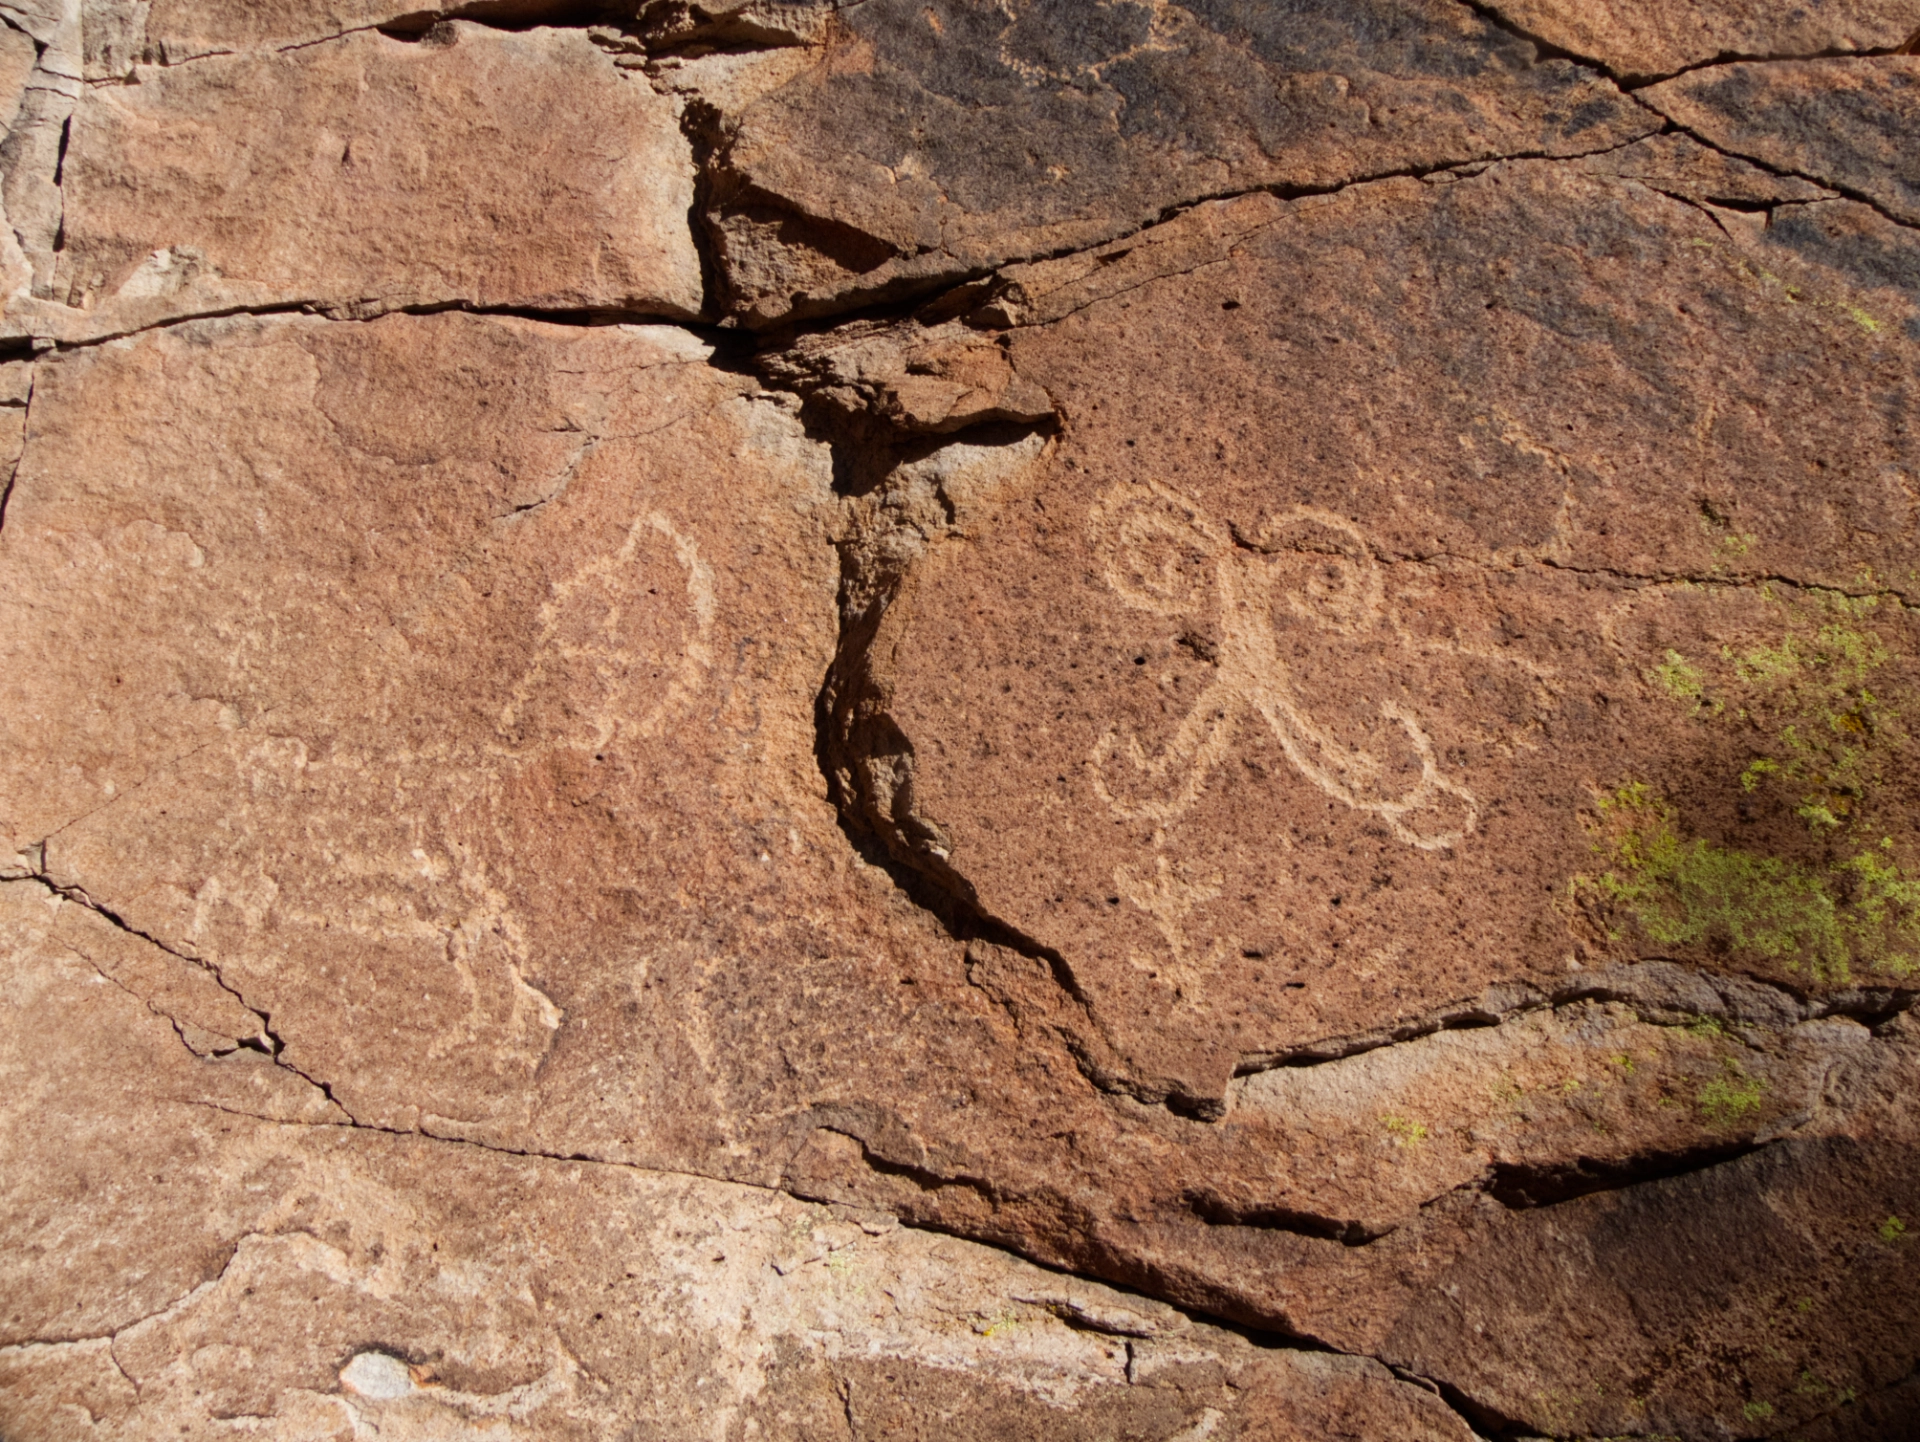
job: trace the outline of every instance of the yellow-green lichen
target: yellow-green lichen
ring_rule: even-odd
[[[1825,978],[1840,979],[1848,974],[1853,951],[1839,904],[1823,876],[1805,865],[1678,835],[1674,808],[1635,782],[1600,800],[1606,868],[1576,885],[1627,911],[1652,943],[1664,947],[1689,947],[1716,943]]]
[[[1741,1122],[1761,1107],[1766,1087],[1762,1079],[1747,1076],[1737,1063],[1728,1061],[1727,1075],[1712,1079],[1700,1091],[1697,1099],[1700,1110],[1709,1121],[1717,1125],[1731,1125]]]
[[[1874,334],[1880,332],[1881,326],[1877,319],[1858,305],[1845,302],[1838,302],[1836,307],[1869,334]]]
[[[1381,1118],[1382,1127],[1396,1139],[1396,1144],[1405,1147],[1416,1147],[1428,1138],[1428,1130],[1425,1125],[1417,1121],[1395,1115],[1388,1115]]]
[[[1807,841],[1781,846],[1778,831],[1751,833],[1774,847],[1735,846],[1697,832],[1671,803],[1640,782],[1627,782],[1599,800],[1593,831],[1602,869],[1574,880],[1575,898],[1601,904],[1613,940],[1618,922],[1629,919],[1655,946],[1702,947],[1774,964],[1817,981],[1845,981],[1861,966],[1901,979],[1920,969],[1920,872],[1904,866],[1875,809],[1885,782],[1914,767],[1899,709],[1876,676],[1892,659],[1891,647],[1867,624],[1879,603],[1875,598],[1821,593],[1810,599],[1778,600],[1781,630],[1771,639],[1693,657],[1671,647],[1645,675],[1658,694],[1681,705],[1739,755],[1728,785],[1742,812],[1798,819]]]
[[[1023,1324],[1020,1314],[1012,1308],[1004,1308],[990,1317],[978,1313],[971,1324],[971,1329],[977,1334],[990,1340],[1005,1336],[1018,1330]]]
[[[1731,673],[1724,697],[1709,697],[1704,679],[1693,705],[1734,705],[1739,719],[1759,724],[1772,739],[1741,773],[1741,787],[1750,794],[1773,780],[1798,792],[1796,812],[1813,830],[1836,829],[1858,813],[1892,753],[1905,739],[1898,714],[1869,684],[1871,676],[1892,658],[1879,636],[1854,624],[1873,607],[1872,598],[1827,597],[1824,607],[1833,618],[1814,628],[1790,629],[1776,642],[1740,650],[1723,646],[1720,657]]]
[[[1704,692],[1704,679],[1698,669],[1691,664],[1677,651],[1668,649],[1662,662],[1649,670],[1649,677],[1673,699],[1700,705]]]
[[[1899,1216],[1891,1215],[1880,1223],[1877,1229],[1878,1234],[1884,1242],[1893,1243],[1902,1239],[1907,1231],[1906,1223]]]

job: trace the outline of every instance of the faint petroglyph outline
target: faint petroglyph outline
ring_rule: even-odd
[[[1380,703],[1380,714],[1400,727],[1421,766],[1421,780],[1401,797],[1369,798],[1366,789],[1381,768],[1371,753],[1347,745],[1314,724],[1295,696],[1270,618],[1274,598],[1262,547],[1278,543],[1288,528],[1312,527],[1340,538],[1333,548],[1357,566],[1359,586],[1352,596],[1323,598],[1316,606],[1289,592],[1284,599],[1295,613],[1335,631],[1352,631],[1382,607],[1382,588],[1365,535],[1345,519],[1312,507],[1297,507],[1269,520],[1253,549],[1240,549],[1198,506],[1161,481],[1113,485],[1093,505],[1089,524],[1107,583],[1128,605],[1172,617],[1200,617],[1211,597],[1222,627],[1216,675],[1158,756],[1149,758],[1133,736],[1125,737],[1126,757],[1151,785],[1162,786],[1171,771],[1185,772],[1173,795],[1130,804],[1114,795],[1105,778],[1106,765],[1121,742],[1119,726],[1109,727],[1088,756],[1093,786],[1113,814],[1124,819],[1171,823],[1197,802],[1211,772],[1227,755],[1237,714],[1249,709],[1266,721],[1293,767],[1326,794],[1351,808],[1379,816],[1399,841],[1423,850],[1446,850],[1473,830],[1479,807],[1473,794],[1441,773],[1432,739],[1409,709],[1392,700]],[[1448,804],[1447,797],[1465,808],[1458,829],[1422,836],[1407,820]],[[1153,564],[1148,542],[1170,541],[1176,550]],[[1197,576],[1182,575],[1180,549]]]
[[[588,659],[601,683],[616,697],[624,693],[626,674],[640,658],[633,650],[613,645],[588,647],[555,642],[555,632],[567,601],[584,585],[603,582],[631,564],[648,530],[661,535],[672,545],[678,563],[686,571],[688,599],[695,629],[682,650],[678,672],[651,710],[638,720],[616,716],[610,706],[594,717],[595,737],[584,749],[602,751],[619,734],[647,737],[657,735],[669,712],[690,698],[712,663],[711,631],[718,610],[713,574],[692,539],[682,534],[662,512],[654,509],[634,519],[620,548],[589,560],[565,580],[551,583],[549,596],[540,606],[535,660],[512,690],[512,698],[501,713],[500,726],[505,731],[513,726],[544,676],[551,657],[566,662]]]
[[[1022,59],[1014,54],[1012,36],[1025,17],[1015,0],[997,0],[996,7],[1009,23],[1001,32],[996,53],[1000,63],[1030,86],[1078,84],[1083,78],[1092,78],[1103,86],[1110,86],[1106,71],[1145,55],[1170,53],[1178,47],[1174,35],[1176,22],[1169,18],[1170,0],[1094,0],[1099,8],[1112,9],[1124,7],[1148,11],[1148,38],[1102,60],[1063,71],[1035,61]],[[1064,178],[1066,170],[1056,167],[1055,179]]]
[[[1171,968],[1177,980],[1188,980],[1216,968],[1225,955],[1239,945],[1235,937],[1217,940],[1204,957],[1193,957],[1183,920],[1201,904],[1220,898],[1225,879],[1218,876],[1190,882],[1178,875],[1160,848],[1164,843],[1163,833],[1154,833],[1154,875],[1142,877],[1123,864],[1113,868],[1114,885],[1123,898],[1149,916],[1171,950]],[[1154,962],[1136,955],[1133,962],[1144,969],[1153,969]]]
[[[1518,419],[1503,408],[1495,406],[1486,414],[1473,419],[1493,429],[1497,425],[1495,439],[1517,453],[1537,461],[1559,475],[1561,494],[1553,525],[1544,544],[1521,553],[1529,558],[1564,563],[1572,559],[1572,544],[1576,501],[1574,475],[1575,467],[1583,463],[1576,457],[1534,437]]]

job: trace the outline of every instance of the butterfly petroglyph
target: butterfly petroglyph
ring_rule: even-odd
[[[1169,826],[1192,807],[1234,747],[1237,728],[1256,717],[1270,728],[1291,765],[1314,786],[1346,806],[1377,816],[1400,842],[1425,850],[1450,849],[1473,830],[1479,811],[1473,794],[1445,773],[1433,741],[1411,708],[1391,697],[1368,704],[1375,723],[1365,744],[1348,739],[1317,718],[1290,666],[1281,631],[1308,627],[1316,645],[1335,646],[1377,628],[1385,606],[1378,563],[1363,533],[1342,517],[1301,506],[1270,516],[1254,534],[1236,536],[1169,485],[1148,482],[1120,484],[1106,491],[1092,509],[1090,525],[1106,583],[1128,607],[1210,625],[1218,635],[1215,676],[1156,755],[1116,724],[1099,739],[1089,758],[1095,790],[1119,817]]]

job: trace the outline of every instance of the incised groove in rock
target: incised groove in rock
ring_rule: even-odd
[[[0,833],[0,1433],[10,1436],[738,1437],[1393,1438],[1905,1439],[1916,1402],[1920,904],[1915,757],[1920,249],[1910,218],[1913,0],[1601,1],[661,0],[400,11],[380,0],[7,0],[0,18]]]
[[[1166,825],[1177,821],[1197,800],[1213,769],[1227,759],[1242,712],[1253,712],[1270,727],[1291,764],[1320,790],[1346,806],[1382,817],[1398,840],[1424,850],[1446,850],[1471,832],[1476,813],[1473,795],[1441,774],[1432,742],[1414,714],[1391,699],[1380,703],[1380,718],[1402,734],[1387,754],[1349,744],[1316,725],[1282,662],[1275,626],[1304,624],[1338,635],[1364,633],[1384,620],[1384,599],[1369,540],[1360,530],[1333,513],[1301,506],[1264,519],[1250,538],[1232,537],[1172,488],[1149,479],[1144,485],[1111,490],[1091,507],[1089,519],[1106,582],[1128,606],[1217,630],[1207,658],[1217,671],[1159,755],[1149,759],[1135,738],[1109,730],[1089,757],[1095,791],[1117,817]],[[1118,745],[1135,776],[1116,793],[1107,769]],[[1137,801],[1126,798],[1143,781],[1148,795]]]

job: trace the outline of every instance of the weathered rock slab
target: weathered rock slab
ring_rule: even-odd
[[[74,111],[62,176],[62,239],[50,284],[36,297],[15,297],[6,310],[11,330],[68,339],[120,333],[187,316],[243,309],[308,307],[354,313],[449,305],[692,317],[703,307],[700,266],[687,225],[693,174],[675,103],[619,69],[580,32],[545,30],[511,33],[454,21],[411,43],[368,31],[290,50],[214,57],[171,68],[140,68],[137,84],[89,86]]]
[[[1775,59],[1861,51],[1891,51],[1907,45],[1920,30],[1920,5],[1911,0],[1813,0],[1785,5],[1763,0],[1495,0],[1487,7],[1518,28],[1555,47],[1598,62],[1628,81],[1646,81],[1716,60]]]
[[[293,48],[381,27],[415,36],[439,19],[465,15],[495,23],[527,25],[551,19],[564,23],[579,12],[556,0],[478,0],[446,6],[409,4],[404,0],[266,0],[244,5],[225,4],[220,0],[84,0],[83,17],[87,79],[124,78],[137,64],[177,65],[210,56]]]
[[[1516,153],[1571,154],[1604,149],[1652,129],[1646,113],[1593,72],[1550,58],[1458,5],[1421,0],[1274,7],[1208,0],[1183,6],[1038,0],[1019,6],[872,0],[840,11],[802,68],[778,58],[763,88],[742,85],[730,60],[669,62],[662,78],[718,108],[714,184],[707,217],[731,313],[758,327],[924,289],[998,265],[1101,243],[1159,219],[1172,207],[1252,187],[1330,188],[1353,180]]]

